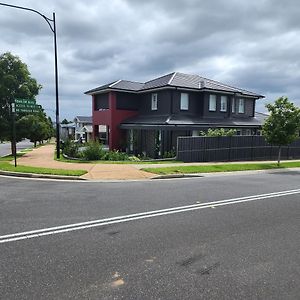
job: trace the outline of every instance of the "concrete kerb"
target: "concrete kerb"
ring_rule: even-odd
[[[300,171],[300,168],[288,168],[284,169],[257,170],[240,171],[224,172],[201,173],[179,174],[159,175],[151,178],[131,179],[88,179],[75,176],[66,176],[45,174],[41,174],[25,173],[5,171],[0,171],[0,175],[26,178],[39,179],[66,180],[86,182],[92,182],[96,183],[103,182],[108,182],[112,183],[115,182],[148,181],[156,180],[175,179],[201,178],[216,176],[235,176],[256,174],[263,173],[275,174],[281,172],[291,172]]]
[[[87,179],[79,177],[80,176],[67,176],[59,175],[43,174],[25,173],[20,172],[4,171],[0,171],[0,175],[18,177],[37,178],[49,179],[66,180],[71,180],[86,181]]]

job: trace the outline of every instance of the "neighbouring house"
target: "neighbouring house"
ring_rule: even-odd
[[[92,117],[90,116],[77,116],[74,118],[75,130],[75,140],[81,140],[85,142],[87,142],[91,140],[92,138],[92,133],[93,129],[92,122]]]
[[[74,139],[75,135],[75,123],[70,123],[66,124],[60,124],[60,137],[62,140],[73,139]]]
[[[256,100],[265,97],[259,94],[231,86],[196,75],[185,74],[178,72],[174,72],[143,83],[124,80],[119,80],[90,90],[84,93],[92,96],[92,113],[93,133],[95,139],[104,138],[110,149],[120,149],[135,153],[143,153],[151,157],[158,157],[168,151],[176,149],[178,136],[194,136],[210,128],[235,128],[240,135],[253,135],[258,134],[264,119],[262,115],[255,115],[255,108]],[[104,126],[106,128],[105,133],[98,130]]]

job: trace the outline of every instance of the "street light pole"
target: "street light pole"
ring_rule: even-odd
[[[4,3],[0,3],[1,6],[5,6],[7,7],[25,10],[33,12],[39,15],[46,21],[50,28],[54,36],[54,49],[55,69],[55,85],[56,93],[55,91],[56,97],[56,154],[57,158],[60,158],[60,139],[59,120],[59,103],[58,82],[58,73],[57,52],[57,45],[56,32],[56,28],[55,13],[53,13],[53,19],[51,19],[47,17],[38,11],[30,8],[20,6],[12,5]]]
[[[59,118],[59,105],[58,86],[58,72],[57,53],[57,46],[56,31],[56,27],[55,14],[53,11],[53,21],[54,29],[53,27],[54,40],[54,44],[55,64],[55,76],[56,96],[56,141],[57,139],[56,146],[56,155],[59,160],[60,156],[60,137]]]

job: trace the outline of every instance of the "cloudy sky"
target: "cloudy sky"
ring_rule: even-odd
[[[73,119],[77,115],[91,115],[91,97],[83,94],[87,90],[118,79],[124,79],[142,82],[175,71],[196,74],[265,95],[266,100],[259,100],[257,111],[264,111],[264,103],[273,101],[280,96],[285,95],[300,106],[300,3],[295,0],[254,0],[250,1],[232,0],[95,0],[45,0],[41,1],[25,0],[2,1],[2,2],[33,8],[50,17],[56,12],[58,37],[60,113],[61,118]],[[48,26],[41,17],[32,13],[0,6],[0,45],[1,53],[9,51],[18,56],[27,64],[31,73],[43,87],[38,99],[50,116],[55,117],[54,63],[53,36]]]

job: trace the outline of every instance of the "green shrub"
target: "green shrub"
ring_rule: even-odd
[[[137,156],[131,155],[133,156],[129,156],[128,159],[129,161],[136,162],[140,161],[140,160]]]
[[[152,159],[145,154],[147,153],[142,152],[141,154],[137,154],[137,158],[143,161],[146,160],[150,160]]]
[[[126,153],[122,152],[117,151],[119,150],[114,150],[112,151],[108,151],[105,155],[104,159],[106,160],[113,161],[120,161],[129,160],[129,157]]]
[[[65,141],[63,148],[63,154],[68,155],[66,156],[71,157],[75,158],[79,157],[79,145],[73,141],[69,139]]]
[[[207,131],[207,132],[200,131],[200,136],[216,137],[225,136],[233,136],[237,134],[237,130],[235,129],[230,129],[218,128],[212,129],[214,128],[209,128]]]
[[[163,154],[163,158],[174,158],[176,156],[176,152],[173,150],[169,150],[171,151],[168,151]]]
[[[82,152],[83,159],[84,158],[88,160],[100,160],[104,158],[106,154],[102,147],[102,145],[98,142],[94,142],[94,141],[86,144],[84,149]]]

